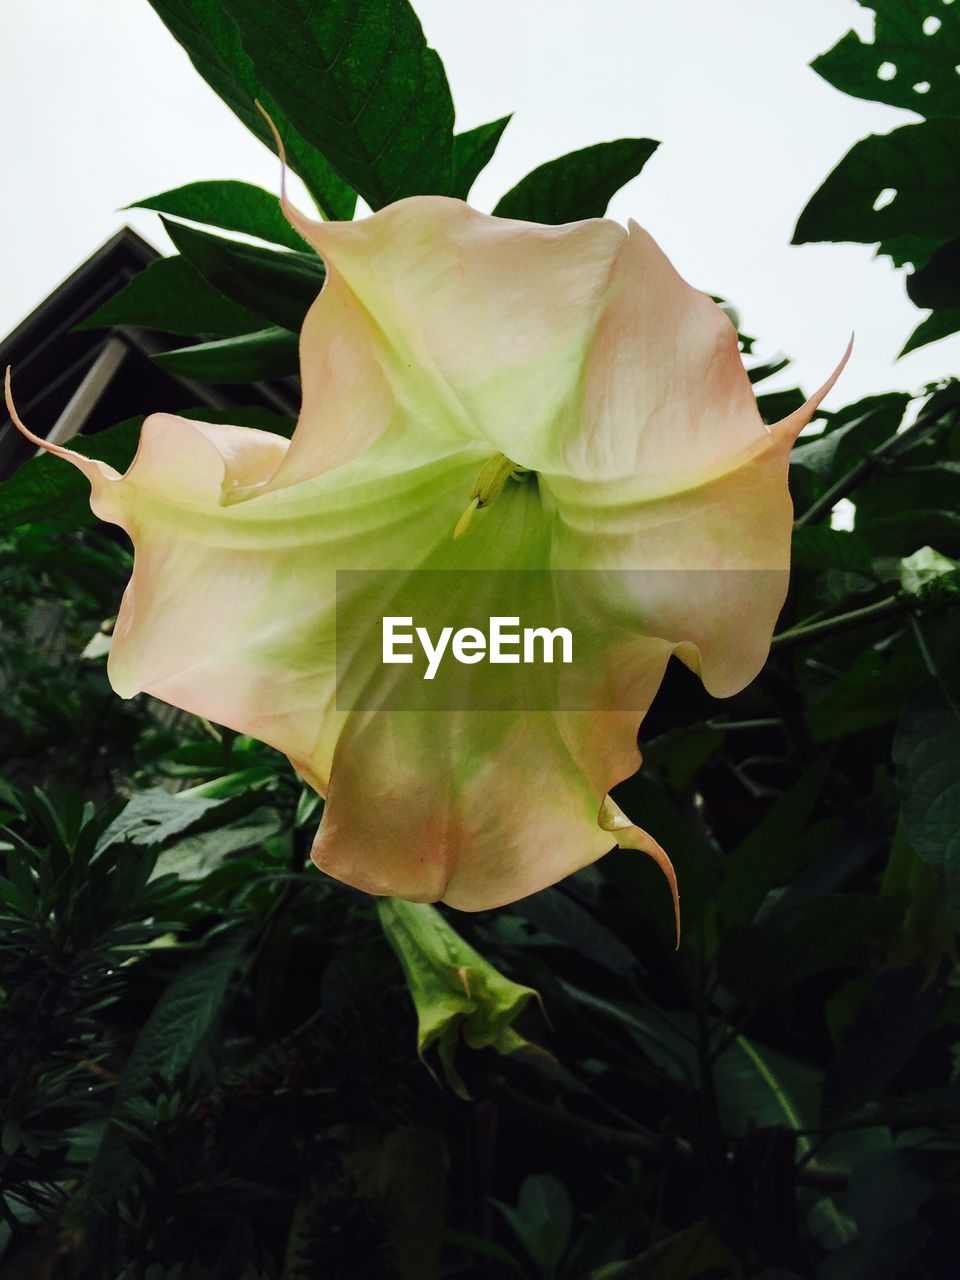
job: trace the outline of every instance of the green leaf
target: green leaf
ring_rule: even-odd
[[[247,945],[247,934],[239,932],[207,949],[175,975],[160,997],[139,1034],[117,1088],[112,1115],[78,1197],[68,1216],[89,1219],[90,1215],[106,1212],[122,1195],[136,1169],[125,1136],[117,1122],[140,1099],[150,1094],[155,1078],[170,1082],[181,1072],[195,1064],[218,1023],[232,981]]]
[[[154,359],[157,364],[178,376],[200,382],[239,384],[297,375],[299,371],[298,342],[296,335],[284,328],[271,327],[257,332],[155,354]]]
[[[934,119],[923,123],[905,125],[886,135],[872,135],[856,143],[815,193],[800,216],[793,238],[793,244],[826,241],[872,242],[905,234],[943,239],[956,235],[960,218],[960,128],[954,120]],[[897,196],[879,210],[873,207],[885,191],[894,190]]]
[[[554,1276],[569,1242],[573,1218],[573,1206],[566,1188],[555,1176],[546,1174],[528,1175],[521,1184],[518,1203],[515,1207],[494,1199],[490,1202],[500,1211],[542,1276]]]
[[[833,754],[828,752],[807,771],[796,784],[773,804],[724,864],[719,896],[720,908],[727,922],[745,922],[751,920],[770,889],[783,880],[796,868],[802,855],[798,842],[810,819],[830,772]]]
[[[172,794],[159,786],[136,793],[101,836],[97,848],[102,849],[117,843],[129,843],[148,848],[158,846],[198,825],[210,811],[218,806],[219,801]]]
[[[522,1265],[507,1249],[486,1238],[448,1228],[444,1233],[444,1241],[458,1247],[466,1252],[488,1258],[505,1266],[511,1271],[522,1276],[525,1274]]]
[[[456,135],[453,140],[453,175],[451,190],[453,196],[466,200],[473,184],[479,174],[491,160],[501,137],[512,116],[508,115],[502,118]]]
[[[454,110],[442,62],[427,44],[419,20],[407,0],[326,0],[322,5],[299,0],[275,0],[268,6],[260,0],[223,0],[223,7],[239,26],[243,45],[259,77],[297,130],[374,209],[409,195],[449,193],[451,184]]]
[[[900,642],[882,649],[871,647],[859,653],[845,665],[841,675],[829,685],[823,697],[806,708],[806,719],[816,742],[833,741],[866,728],[889,723],[897,719],[904,699],[922,676],[922,663],[912,638],[904,637]]]
[[[163,219],[164,226],[177,248],[190,263],[215,289],[276,325],[298,333],[306,312],[321,290],[325,277],[324,265],[316,255],[289,251],[278,252],[221,238]]]
[[[246,182],[227,180],[194,182],[135,202],[126,207],[151,210],[253,236],[289,248],[302,251],[306,247],[303,239],[288,223],[282,212],[278,196]]]
[[[591,146],[565,155],[538,167],[501,198],[494,210],[496,216],[550,224],[557,224],[603,216],[613,195],[640,172],[660,143],[647,139],[621,139]]]
[[[719,1110],[726,1131],[737,1133],[758,1126],[783,1126],[795,1130],[812,1125],[816,1120],[820,1096],[821,1081],[819,1073],[784,1054],[743,1035],[737,1035],[726,1050],[718,1056],[715,1065],[715,1085]]]
[[[160,997],[139,1034],[118,1087],[115,1108],[120,1109],[131,1100],[147,1092],[154,1075],[170,1082],[182,1071],[193,1065],[204,1043],[211,1035],[220,1017],[232,979],[241,961],[248,940],[245,932],[235,932],[232,936],[209,947],[177,973]]]
[[[936,250],[926,264],[914,272],[907,280],[907,292],[911,299],[918,307],[935,309],[960,307],[960,237],[956,237]]]
[[[824,525],[795,527],[792,538],[791,562],[794,570],[813,570],[838,569],[868,575],[872,573],[873,564],[869,546],[854,532],[836,530]]]
[[[901,357],[912,351],[960,331],[960,307],[935,311],[920,323],[910,336],[899,354]]]
[[[78,330],[133,325],[164,332],[188,335],[208,334],[226,337],[248,332],[259,324],[259,315],[225,297],[222,291],[213,287],[181,255],[157,259],[132,277],[129,282],[86,319],[76,326]]]
[[[870,1103],[878,1100],[878,1096],[910,1059],[931,1029],[943,1004],[944,990],[940,981],[928,981],[926,965],[918,964],[910,968],[887,970],[879,975],[825,1078],[822,1107],[822,1121],[830,1124]]]
[[[939,683],[930,681],[916,689],[904,709],[894,738],[893,755],[905,829],[911,844],[920,857],[943,874],[948,912],[955,927],[960,928],[960,729],[960,711]]]
[[[218,0],[149,0],[152,6],[174,37],[184,48],[198,72],[255,136],[274,151],[274,142],[269,127],[254,103],[259,100],[275,124],[284,142],[290,166],[304,181],[313,198],[326,217],[345,220],[352,218],[356,201],[355,192],[337,175],[323,156],[295,130],[279,106],[267,93],[242,45],[237,27]]]
[[[830,50],[813,61],[812,67],[833,86],[846,94],[918,112],[925,116],[960,116],[960,80],[955,69],[960,41],[960,13],[946,4],[901,0],[860,0],[863,7],[876,12],[872,42],[868,42],[851,30]],[[925,27],[925,20],[934,15],[937,28]]]

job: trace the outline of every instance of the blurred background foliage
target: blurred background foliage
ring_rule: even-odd
[[[121,535],[92,521],[72,469],[34,458],[0,488],[0,861],[0,1279],[86,1277],[96,1280],[437,1280],[441,1277],[895,1280],[955,1277],[960,1193],[960,1011],[956,943],[960,914],[960,385],[948,376],[936,386],[883,393],[821,415],[797,445],[790,474],[797,515],[792,590],[766,671],[736,699],[715,704],[677,663],[643,728],[644,770],[619,788],[617,800],[672,853],[683,889],[684,943],[674,952],[669,895],[651,862],[619,851],[556,887],[495,913],[407,915],[320,876],[307,857],[322,806],[271,749],[141,698],[125,704],[108,689],[103,654],[131,557]],[[337,217],[423,191],[466,196],[508,121],[458,133],[443,68],[405,0],[150,0],[202,75],[254,133],[270,140],[252,99],[264,101],[321,213]],[[801,213],[795,240],[862,240],[910,272],[905,285],[925,317],[905,350],[960,328],[960,76],[960,6],[877,0],[874,44],[849,34],[813,65],[838,90],[912,108],[922,119],[855,145]],[[244,383],[296,374],[296,332],[323,279],[323,264],[289,232],[273,195],[241,182],[203,182],[138,201],[164,215],[178,253],[137,274],[87,325],[141,325],[185,338],[157,360],[194,381]],[[658,144],[624,138],[549,161],[502,198],[497,212],[548,223],[598,215]],[[95,453],[123,466],[135,450],[139,419],[98,434]],[[769,421],[796,407],[802,393],[758,391]],[[254,408],[231,419],[290,434],[291,420]],[[748,336],[740,344],[757,385],[786,365],[755,366]]]

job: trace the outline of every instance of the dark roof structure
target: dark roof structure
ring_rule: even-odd
[[[62,444],[78,434],[90,435],[136,415],[159,411],[178,412],[200,405],[223,411],[238,406],[263,406],[285,414],[296,414],[300,391],[294,378],[241,386],[203,384],[189,381],[160,368],[150,355],[184,345],[183,338],[130,326],[76,332],[75,327],[126,285],[130,278],[159,256],[156,250],[128,227],[112,237],[51,294],[0,344],[0,371],[11,365],[18,412],[35,433]],[[0,407],[0,481],[10,475],[33,451],[13,427],[5,410]]]

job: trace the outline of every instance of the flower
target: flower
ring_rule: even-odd
[[[448,1082],[461,1097],[470,1097],[453,1063],[460,1038],[472,1049],[492,1047],[505,1056],[522,1049],[541,1053],[545,1052],[526,1040],[512,1027],[531,999],[540,999],[536,990],[516,983],[504,976],[457,933],[436,909],[426,904],[381,898],[378,903],[378,914],[382,928],[403,969],[418,1018],[417,1051],[424,1063],[426,1050],[436,1043],[441,1067]]]
[[[327,800],[312,856],[322,870],[371,893],[482,910],[531,894],[601,857],[615,841],[653,856],[677,891],[668,857],[652,837],[629,822],[607,793],[640,765],[637,729],[674,654],[717,696],[732,695],[752,679],[764,662],[787,585],[792,512],[786,477],[790,447],[841,369],[800,409],[770,429],[762,423],[730,321],[708,297],[684,282],[646,231],[600,218],[552,227],[491,217],[447,197],[413,197],[353,223],[311,222],[284,201],[288,218],[324,259],[328,276],[300,334],[303,407],[291,441],[261,431],[155,414],[145,421],[136,458],[126,473],[30,436],[85,472],[95,514],[124,528],[135,545],[135,565],[117,620],[107,672],[124,698],[142,692],[276,746]],[[369,570],[407,574],[416,569],[454,570],[466,603],[481,570],[588,570],[595,585],[581,604],[617,641],[594,655],[607,709],[427,710],[337,704],[336,571]],[[636,590],[623,574],[644,570]]]

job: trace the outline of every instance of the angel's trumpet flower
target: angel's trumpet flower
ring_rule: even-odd
[[[145,420],[138,453],[127,473],[31,437],[82,470],[91,483],[93,511],[128,531],[136,562],[117,620],[108,668],[113,688],[126,698],[140,691],[281,749],[327,801],[312,855],[319,868],[369,892],[481,910],[533,893],[597,859],[616,842],[651,854],[675,885],[665,852],[610,801],[608,790],[638,768],[637,729],[673,654],[700,675],[709,693],[723,697],[742,689],[762,667],[787,586],[792,515],[786,475],[791,445],[839,374],[840,368],[802,408],[769,429],[761,420],[730,321],[707,296],[684,283],[647,232],[600,218],[551,227],[487,216],[449,197],[414,197],[354,223],[314,223],[284,203],[289,218],[327,264],[326,285],[305,319],[300,344],[303,404],[291,441],[257,430],[156,414]],[[371,570],[400,574],[445,569],[466,610],[476,607],[476,570],[580,570],[587,584],[580,605],[601,637],[608,618],[617,643],[591,649],[596,679],[611,695],[603,707],[436,710],[337,702],[336,571]]]

